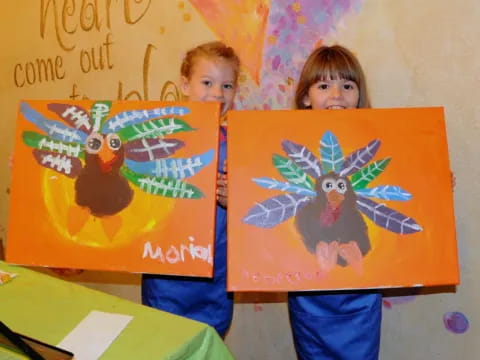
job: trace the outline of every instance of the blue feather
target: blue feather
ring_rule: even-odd
[[[340,172],[343,166],[344,159],[342,151],[337,139],[335,135],[331,131],[326,131],[322,137],[320,141],[320,152],[322,163],[323,173],[325,174],[332,171],[336,173]]]
[[[407,201],[411,199],[412,195],[408,192],[398,186],[385,185],[383,186],[379,186],[371,188],[367,188],[355,190],[357,194],[365,197],[381,199],[388,200]]]
[[[317,195],[316,192],[305,188],[301,186],[294,185],[287,182],[281,182],[271,178],[265,177],[260,178],[253,178],[252,180],[258,185],[264,188],[270,189],[274,189],[292,193],[309,196],[314,197]]]
[[[42,130],[51,138],[57,140],[82,144],[86,142],[87,135],[81,131],[72,128],[60,122],[52,120],[46,118],[41,114],[32,108],[29,104],[22,102],[20,105],[20,109],[25,118],[26,119],[37,126],[38,128]]]

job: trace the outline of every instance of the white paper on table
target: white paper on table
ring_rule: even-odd
[[[108,313],[92,310],[58,345],[58,347],[71,351],[74,355],[75,360],[97,360],[134,317],[127,315]]]

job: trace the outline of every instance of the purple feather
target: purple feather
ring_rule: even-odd
[[[35,149],[34,148],[33,153],[34,157],[38,164],[46,168],[48,168],[67,176],[73,178],[77,177],[80,173],[82,169],[82,162],[78,158],[54,152]]]
[[[91,120],[89,114],[86,110],[81,107],[74,105],[58,103],[51,103],[46,106],[49,110],[55,113],[69,125],[74,128],[83,132],[86,134],[90,134],[93,128]]]
[[[282,147],[285,152],[289,157],[292,160],[306,173],[311,176],[315,179],[321,176],[321,169],[320,164],[318,160],[313,153],[304,146],[292,142],[288,140],[282,140]]]
[[[184,142],[174,139],[164,139],[152,138],[150,139],[146,138],[129,142],[124,145],[126,157],[129,159],[142,162],[151,161],[158,159],[167,157],[174,154],[176,151],[184,146]]]
[[[244,223],[263,228],[271,228],[280,223],[296,215],[299,209],[306,205],[313,198],[297,194],[287,194],[285,195],[281,195],[267,199],[261,203],[259,203],[249,210],[248,214],[243,219]]]
[[[357,150],[351,153],[345,158],[342,169],[340,173],[341,176],[348,176],[358,171],[364,166],[374,157],[376,153],[379,148],[381,142],[377,139],[372,141],[364,147]]]
[[[357,208],[373,221],[376,224],[392,232],[400,234],[408,234],[417,232],[422,230],[422,227],[415,222],[415,220],[387,207],[383,204],[379,204],[366,198],[359,196],[357,200]]]

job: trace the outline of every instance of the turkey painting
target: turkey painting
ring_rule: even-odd
[[[459,280],[451,177],[443,108],[406,108],[402,109],[371,109],[333,110],[231,111],[228,118],[228,183],[229,189],[228,226],[228,289],[232,291],[303,291],[403,287],[454,284]]]
[[[385,185],[367,188],[368,184],[384,171],[391,158],[372,161],[380,145],[380,141],[376,140],[344,157],[339,143],[334,134],[327,130],[320,141],[321,161],[306,147],[287,140],[282,141],[283,149],[288,157],[273,154],[273,163],[281,175],[287,182],[282,182],[272,178],[258,178],[252,180],[261,187],[281,190],[287,194],[274,197],[255,205],[243,219],[245,223],[260,227],[272,227],[294,216],[296,226],[308,251],[316,256],[321,270],[328,272],[337,264],[344,266],[350,265],[361,271],[362,267],[362,259],[371,249],[367,226],[361,215],[362,212],[376,224],[396,233],[403,234],[414,233],[423,230],[414,220],[366,197],[370,197],[379,199],[407,201],[411,199],[411,195],[399,186]]]
[[[144,191],[156,195],[184,198],[200,198],[202,194],[200,190],[179,180],[193,175],[213,160],[214,150],[209,150],[204,154],[186,159],[163,159],[174,154],[176,150],[184,146],[181,141],[173,139],[164,139],[164,136],[183,131],[193,131],[191,127],[180,119],[173,117],[188,114],[188,107],[167,107],[148,110],[136,110],[123,112],[107,119],[112,102],[97,102],[92,105],[91,114],[79,106],[61,103],[48,103],[47,108],[63,119],[66,125],[45,118],[26,103],[20,105],[21,111],[25,118],[46,132],[46,136],[33,132],[23,132],[24,143],[35,148],[33,152],[39,165],[52,169],[62,174],[77,178],[75,185],[77,204],[90,210],[93,215],[99,217],[115,214],[122,210],[131,202],[133,194],[128,181],[138,186]],[[84,168],[79,158],[83,158],[85,162]]]
[[[45,237],[56,239],[59,246],[78,247],[87,252],[123,251],[133,257],[137,254],[138,261],[148,268],[168,268],[167,272],[191,274],[193,268],[188,263],[203,262],[201,273],[209,273],[208,249],[213,240],[212,233],[214,219],[216,164],[216,145],[218,141],[218,111],[216,103],[208,105],[164,102],[86,101],[25,101],[20,103],[17,147],[15,151],[14,183],[12,187],[12,198],[20,197],[20,203],[41,205],[43,219],[51,228],[45,231]],[[60,258],[43,262],[40,250],[32,261],[44,265],[61,266],[67,255],[62,250]],[[89,268],[88,261],[72,255],[69,267]],[[195,209],[201,213],[212,212],[201,221],[189,220],[186,214]],[[9,257],[20,251],[20,244],[14,239],[10,244]],[[29,230],[17,228],[19,214],[14,213],[12,234]],[[127,259],[125,264],[115,261],[105,267],[128,268],[131,260]],[[38,194],[30,195],[25,193],[26,181]],[[35,235],[29,235],[28,246],[35,244]],[[179,222],[184,230],[172,230]],[[125,250],[136,243],[137,250]],[[105,264],[96,264],[92,268],[104,268]],[[17,169],[28,165],[28,172]],[[25,180],[20,173],[29,174]],[[55,236],[47,235],[51,230]]]

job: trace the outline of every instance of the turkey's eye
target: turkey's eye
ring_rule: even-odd
[[[113,133],[106,136],[108,137],[106,138],[108,146],[113,150],[117,150],[121,147],[122,143],[118,135]]]
[[[347,184],[345,180],[341,179],[338,179],[336,183],[337,191],[342,194],[344,194],[347,190]]]
[[[335,188],[335,181],[332,179],[324,179],[322,182],[322,190],[325,192],[329,192]]]
[[[87,137],[85,149],[86,149],[87,153],[93,154],[97,154],[100,150],[103,144],[103,138],[100,134],[96,133],[93,133]]]

